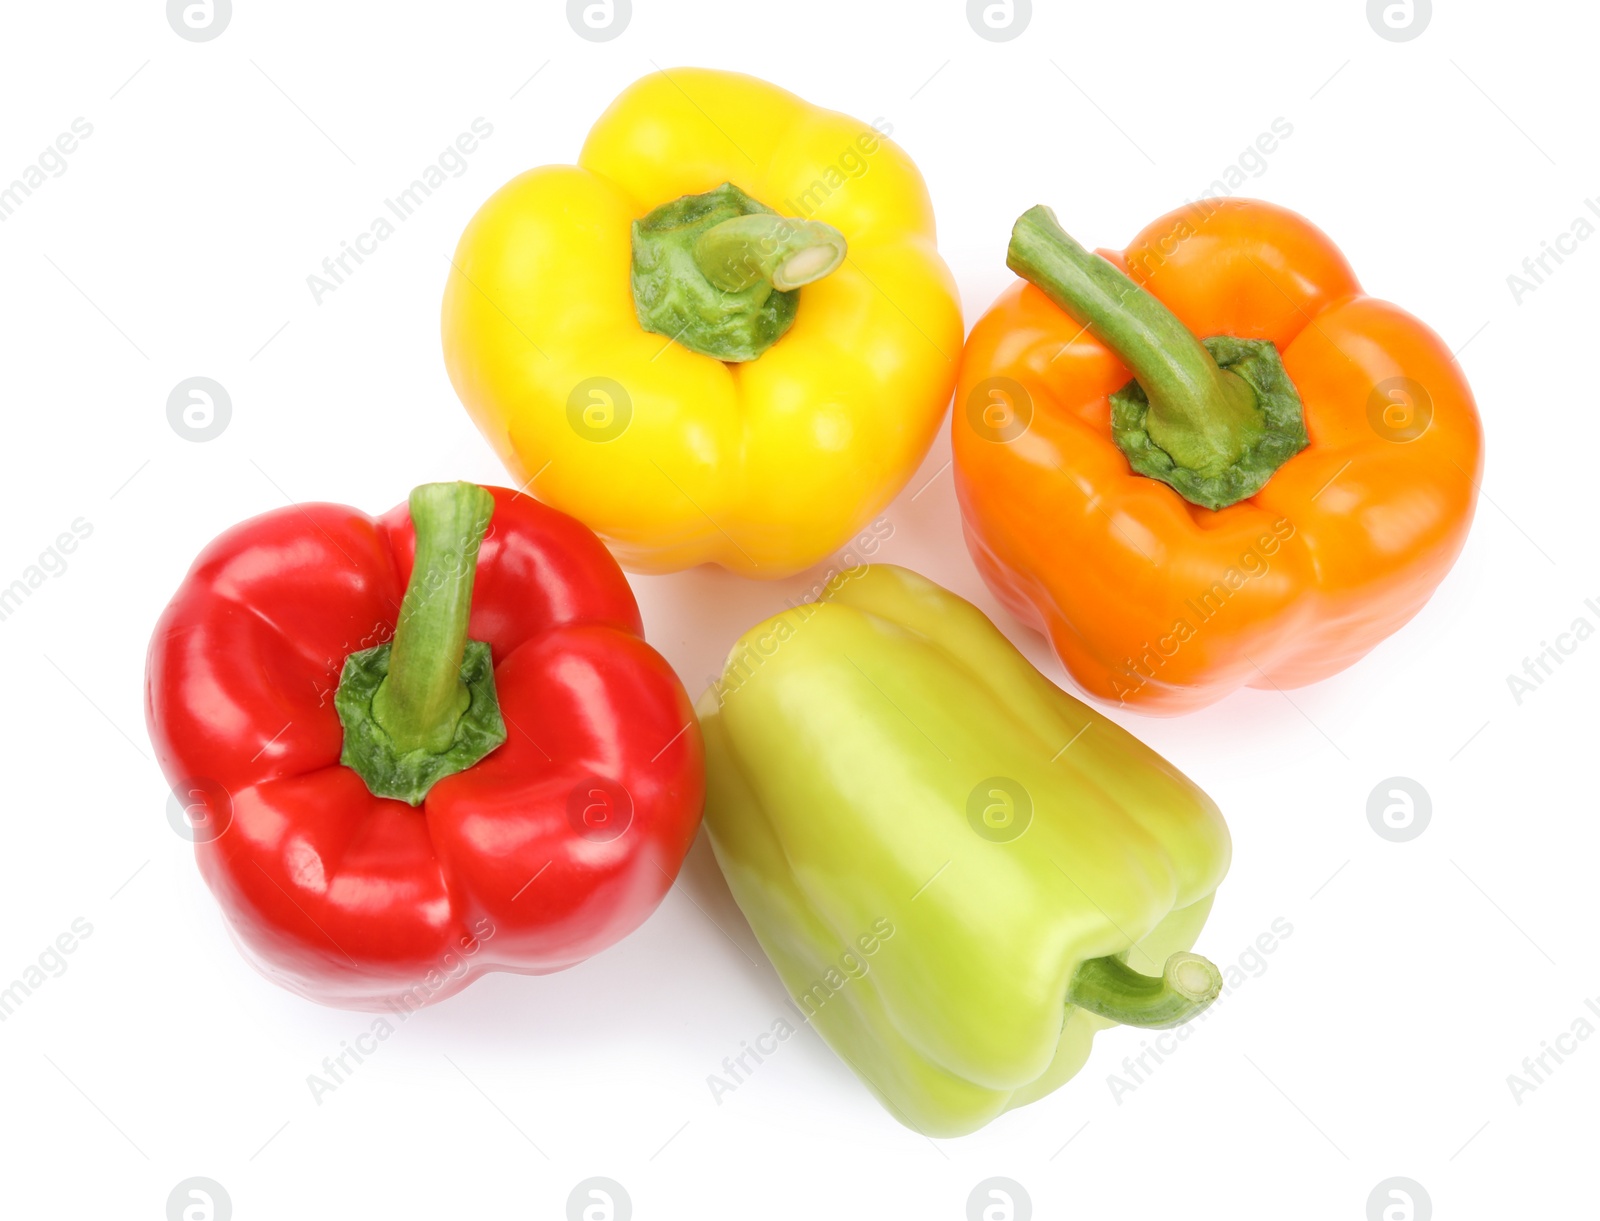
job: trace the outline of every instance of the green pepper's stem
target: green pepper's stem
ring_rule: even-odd
[[[1181,952],[1170,955],[1159,978],[1142,975],[1114,956],[1083,961],[1075,974],[1067,996],[1068,1003],[1121,1024],[1160,1029],[1183,1024],[1209,1006],[1221,992],[1222,976],[1216,965],[1199,955]]]
[[[699,236],[693,251],[695,263],[709,281],[725,292],[740,292],[765,279],[777,291],[790,291],[828,275],[840,265],[846,254],[846,239],[838,230],[822,222],[793,219],[770,213],[752,213],[720,222]]]
[[[471,699],[461,674],[479,549],[494,509],[493,496],[476,484],[456,482],[421,485],[410,494],[409,506],[417,540],[414,566],[400,611],[384,680],[372,698],[372,714],[400,753],[421,749],[434,753],[444,752],[454,740],[457,724]]]
[[[1082,247],[1061,228],[1052,210],[1042,205],[1027,210],[1015,224],[1008,250],[1008,266],[1044,291],[1050,299],[1070,313],[1127,365],[1150,400],[1146,426],[1150,438],[1180,466],[1207,478],[1221,475],[1244,455],[1266,430],[1253,388],[1238,375],[1220,368],[1205,347],[1164,305],[1109,262]]]

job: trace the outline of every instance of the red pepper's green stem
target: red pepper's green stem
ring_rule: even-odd
[[[506,732],[495,689],[490,645],[467,638],[478,554],[495,506],[491,493],[471,483],[438,483],[415,488],[408,503],[416,537],[414,564],[392,642],[350,654],[345,660],[334,702],[344,731],[340,762],[356,771],[374,795],[420,805],[435,782],[469,768],[505,742]]]
[[[478,553],[495,505],[490,493],[475,484],[460,482],[422,485],[411,493],[409,507],[417,538],[413,572],[405,594],[389,656],[387,674],[372,699],[372,714],[401,754],[418,749],[440,754],[451,745],[460,719],[471,699],[462,672]]]
[[[1183,1024],[1209,1006],[1221,992],[1222,974],[1212,962],[1196,954],[1179,952],[1168,957],[1160,978],[1141,975],[1116,956],[1083,961],[1075,974],[1067,996],[1068,1003],[1121,1024],[1147,1028],[1167,1028]]]
[[[1238,375],[1220,368],[1205,347],[1161,302],[1104,259],[1087,250],[1062,230],[1050,208],[1038,205],[1023,214],[1016,223],[1008,250],[1008,266],[1037,286],[1084,325],[1128,366],[1150,401],[1146,425],[1150,438],[1180,466],[1205,476],[1218,476],[1239,460],[1266,431],[1253,388]]]
[[[694,261],[709,281],[726,292],[740,292],[765,279],[777,291],[791,291],[821,278],[836,269],[846,256],[846,239],[837,229],[821,222],[787,218],[771,213],[752,213],[722,221],[700,235],[694,246]]]

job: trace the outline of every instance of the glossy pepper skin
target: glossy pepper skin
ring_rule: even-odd
[[[1229,835],[1217,808],[1192,782],[1121,728],[1049,683],[973,605],[905,569],[875,564],[841,574],[820,602],[792,609],[754,628],[733,648],[723,677],[698,703],[708,747],[707,829],[732,892],[801,1012],[902,1123],[935,1137],[964,1134],[1055,1089],[1084,1066],[1094,1032],[1113,1023],[1073,1003],[1084,966],[1118,955],[1146,976],[1194,944],[1230,859]]]
[[[625,578],[599,541],[576,520],[498,487],[472,577],[469,638],[488,643],[506,737],[486,758],[437,782],[417,806],[373,795],[359,773],[340,762],[344,733],[333,701],[348,654],[392,639],[417,546],[407,505],[376,519],[344,505],[310,504],[269,512],[221,534],[198,558],[154,630],[147,668],[147,718],[158,761],[194,825],[198,863],[246,955],[268,977],[313,1001],[356,1008],[413,1007],[451,995],[488,970],[538,974],[573,966],[641,924],[669,888],[697,829],[703,797],[703,751],[689,702],[670,666],[643,641],[638,610]]]
[[[1020,280],[975,324],[964,354],[953,434],[955,477],[969,549],[991,590],[1018,619],[1046,633],[1073,680],[1092,696],[1150,714],[1178,714],[1205,706],[1244,686],[1288,688],[1319,681],[1354,663],[1418,612],[1455,562],[1473,517],[1482,462],[1481,427],[1471,391],[1446,345],[1416,317],[1364,293],[1348,263],[1324,233],[1291,211],[1252,200],[1216,200],[1178,210],[1147,227],[1124,252],[1099,252],[1167,307],[1193,335],[1271,340],[1301,400],[1309,444],[1282,464],[1253,496],[1218,511],[1191,503],[1166,484],[1135,472],[1113,440],[1108,398],[1134,376],[1118,355],[1035,284]]]
[[[963,335],[957,290],[936,249],[933,211],[920,174],[903,151],[867,123],[811,105],[771,84],[737,73],[685,68],[653,73],[624,91],[594,125],[575,165],[547,165],[514,178],[487,201],[464,231],[447,281],[442,325],[445,360],[458,395],[521,487],[593,527],[632,572],[667,572],[711,562],[756,579],[778,578],[807,568],[843,545],[900,491],[932,444],[953,385]],[[844,262],[799,292],[792,328],[754,359],[722,360],[643,327],[633,289],[635,267],[635,226],[669,203],[731,184],[799,230],[824,225],[849,243]]]

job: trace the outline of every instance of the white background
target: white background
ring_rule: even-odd
[[[1593,6],[1443,3],[1420,38],[1397,44],[1376,35],[1361,3],[1043,4],[1014,41],[980,40],[957,2],[637,3],[626,32],[605,44],[578,38],[558,2],[350,3],[239,0],[225,33],[202,45],[178,38],[157,1],[7,5],[0,45],[0,184],[13,179],[81,115],[94,132],[0,227],[5,434],[0,585],[10,584],[78,517],[94,532],[1,628],[7,797],[0,889],[0,984],[20,975],[79,916],[95,931],[0,1027],[5,1213],[160,1221],[175,1183],[202,1174],[224,1185],[237,1218],[564,1217],[571,1187],[594,1174],[623,1183],[636,1217],[964,1217],[973,1186],[997,1174],[1023,1185],[1036,1216],[1365,1217],[1373,1186],[1397,1174],[1421,1183],[1438,1218],[1592,1215],[1598,1037],[1517,1102],[1506,1080],[1600,998],[1595,936],[1595,701],[1600,641],[1587,641],[1519,705],[1506,677],[1581,616],[1596,626],[1594,332],[1600,241],[1588,241],[1518,304],[1505,278],[1571,226],[1600,185],[1593,126]],[[632,79],[682,63],[746,69],[866,121],[882,117],[926,173],[969,325],[1009,280],[1002,253],[1012,219],[1046,201],[1081,240],[1118,247],[1149,220],[1204,190],[1280,115],[1294,128],[1247,191],[1303,211],[1340,242],[1369,291],[1409,307],[1458,349],[1487,426],[1485,494],[1460,564],[1416,621],[1340,677],[1290,694],[1248,691],[1179,721],[1114,714],[1205,786],[1230,819],[1236,856],[1199,949],[1227,966],[1280,916],[1295,930],[1151,1078],[1118,1101],[1106,1079],[1147,1035],[1115,1029],[1067,1087],[965,1139],[933,1142],[899,1126],[808,1029],[718,1104],[706,1077],[786,1011],[781,986],[728,897],[702,839],[660,912],[626,942],[557,977],[492,977],[411,1020],[319,1105],[305,1079],[371,1019],[306,1003],[259,978],[235,952],[185,842],[172,832],[142,718],[143,656],[152,624],[198,548],[230,523],[295,499],[387,509],[427,479],[505,480],[448,386],[438,344],[438,302],[458,231],[488,192],[525,167],[573,159],[591,119]],[[737,634],[816,578],[766,585],[703,571],[635,581],[650,638],[698,693]],[[961,547],[944,437],[888,515],[894,534],[882,553],[974,598],[1058,682],[1066,679],[1039,641],[996,610]],[[305,280],[480,115],[495,134],[345,285],[316,304]],[[165,418],[168,391],[195,374],[218,379],[233,398],[230,426],[203,445],[180,438]],[[1425,786],[1433,820],[1411,843],[1388,843],[1367,824],[1368,793],[1397,774]]]

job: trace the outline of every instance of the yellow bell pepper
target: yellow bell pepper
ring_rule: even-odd
[[[921,175],[886,130],[812,105],[766,82],[735,73],[677,68],[646,76],[621,94],[590,131],[576,166],[544,166],[513,178],[484,204],[461,237],[446,287],[442,327],[446,364],[459,397],[527,492],[589,524],[631,571],[667,572],[710,561],[753,578],[778,578],[805,569],[840,548],[904,486],[928,450],[952,391],[963,333],[956,286],[936,251],[932,208]]]

